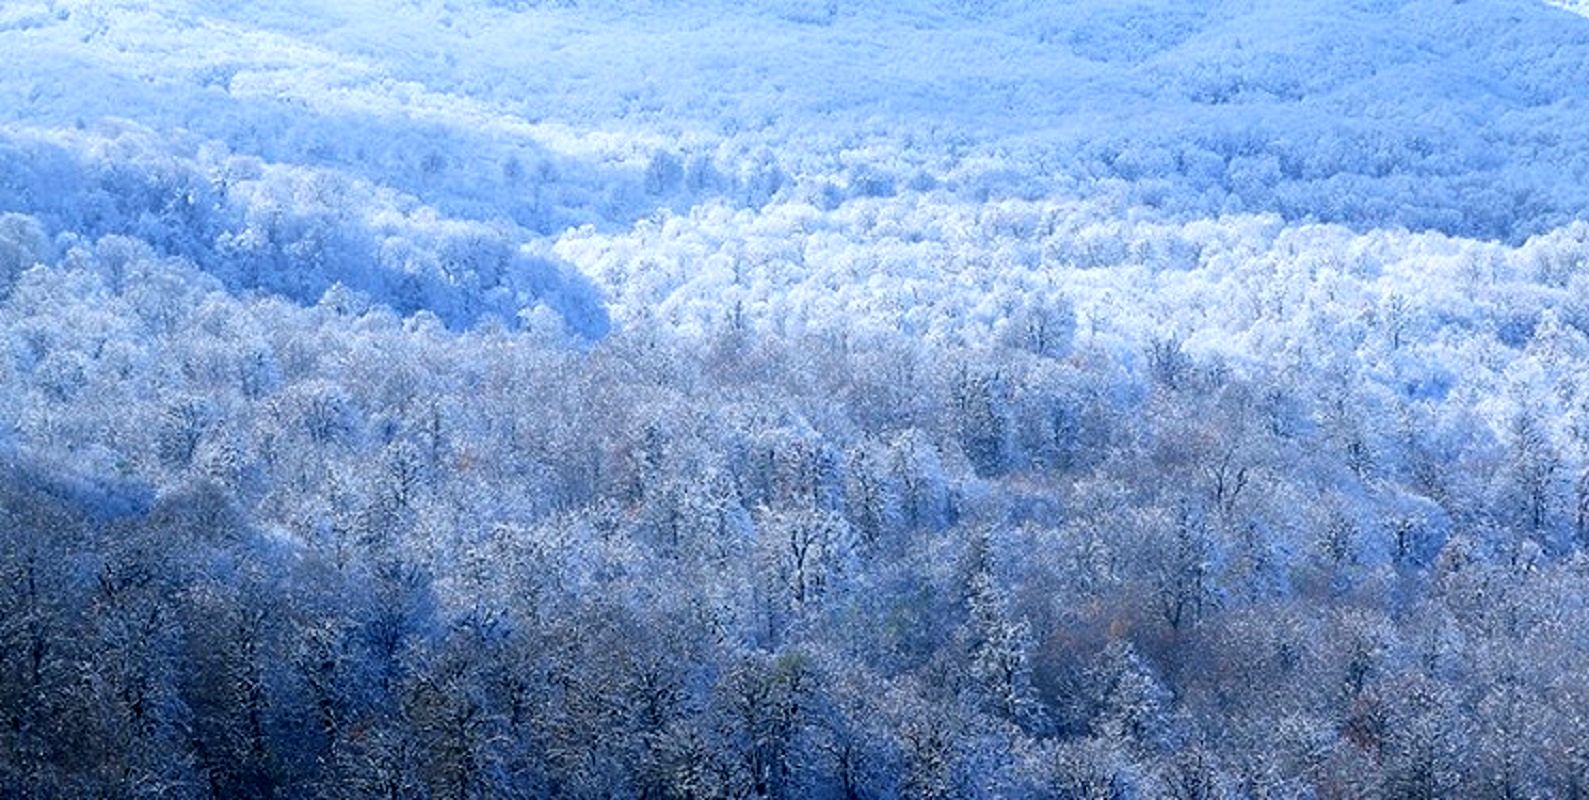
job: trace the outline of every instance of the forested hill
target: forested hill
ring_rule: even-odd
[[[0,797],[43,798],[1289,798],[1584,797],[1589,787],[1589,18],[1532,0],[1051,0],[651,0],[15,1],[0,3]]]

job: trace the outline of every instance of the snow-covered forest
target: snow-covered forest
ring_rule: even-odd
[[[0,3],[0,798],[1053,798],[1589,798],[1589,19],[1583,3],[1524,0],[5,0]]]

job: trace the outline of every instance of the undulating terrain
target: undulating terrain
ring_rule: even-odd
[[[31,0],[0,1],[0,798],[1253,798],[1589,798],[1589,18],[1574,0]]]

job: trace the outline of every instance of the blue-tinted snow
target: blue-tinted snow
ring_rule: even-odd
[[[1533,0],[1366,2],[848,2],[310,3],[18,2],[0,11],[0,118],[5,121],[0,207],[37,216],[53,234],[129,234],[215,274],[231,289],[261,288],[307,303],[338,283],[406,314],[426,308],[454,327],[550,308],[588,338],[640,315],[690,330],[711,329],[732,311],[773,330],[821,330],[835,320],[953,340],[994,336],[1012,296],[1074,302],[1087,328],[1132,342],[1170,331],[1197,351],[1263,361],[1314,358],[1286,350],[1297,315],[1319,314],[1318,326],[1398,302],[1420,327],[1416,347],[1472,347],[1438,341],[1488,324],[1504,346],[1520,346],[1546,309],[1583,328],[1583,220],[1589,200],[1589,20]],[[1416,393],[1444,393],[1444,350],[1419,367],[1384,363],[1387,384]],[[1460,288],[1477,256],[1504,290],[1477,294]]]

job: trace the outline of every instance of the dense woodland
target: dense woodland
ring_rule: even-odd
[[[492,322],[456,333],[427,311],[405,318],[340,286],[307,308],[270,295],[235,295],[195,268],[115,236],[76,244],[11,279],[0,315],[8,345],[0,571],[0,794],[21,797],[1479,797],[1580,796],[1589,780],[1584,580],[1589,579],[1589,421],[1572,368],[1493,427],[1460,400],[1441,400],[1336,366],[1274,371],[1190,356],[1172,335],[1124,353],[1103,348],[1062,303],[1013,314],[999,337],[977,345],[840,330],[804,337],[760,332],[732,313],[708,336],[638,322],[595,342]],[[1589,343],[1579,328],[1548,315],[1497,356],[1533,367],[1581,363]],[[9,216],[4,252],[11,265],[45,259],[54,246],[27,217]],[[1401,327],[1383,316],[1362,322],[1362,346],[1395,348]]]
[[[1589,798],[1589,20],[1531,0],[1134,0],[402,1],[4,0],[0,24],[0,798],[421,798],[1265,800]]]

